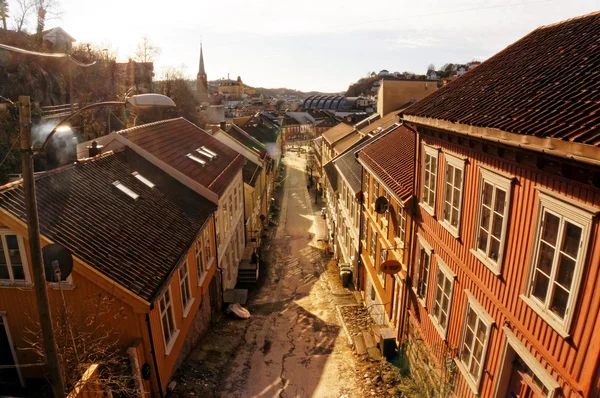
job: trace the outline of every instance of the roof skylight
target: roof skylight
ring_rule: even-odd
[[[113,186],[118,189],[129,197],[134,200],[137,200],[139,197],[139,195],[118,181],[114,181],[116,182],[113,182]]]
[[[133,176],[144,184],[148,187],[152,189],[155,187],[155,184],[140,174],[136,171],[132,173]]]
[[[217,154],[213,151],[209,149],[204,146],[202,146],[201,149],[206,152],[214,156],[215,157],[217,157]]]
[[[204,166],[206,165],[206,161],[199,158],[195,156],[190,153],[186,155],[188,158]]]
[[[215,156],[201,148],[197,148],[199,149],[196,149],[196,152],[204,156],[210,160],[213,160]]]

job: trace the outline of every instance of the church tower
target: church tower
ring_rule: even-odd
[[[197,90],[199,97],[201,101],[208,101],[208,85],[207,76],[205,70],[203,56],[202,44],[201,42],[200,51],[199,71],[197,75]]]

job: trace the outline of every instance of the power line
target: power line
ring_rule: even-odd
[[[89,64],[85,64],[78,61],[68,54],[62,53],[48,53],[32,51],[24,49],[3,44],[0,44],[0,48],[9,51],[19,53],[27,55],[47,57],[48,58],[61,58],[66,59],[72,62],[81,67],[88,67],[93,65],[96,63],[95,61]]]

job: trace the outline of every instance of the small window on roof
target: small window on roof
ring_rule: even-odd
[[[204,146],[203,145],[200,149],[216,158],[217,157],[217,153],[216,153],[208,148]]]
[[[137,171],[132,173],[133,176],[147,186],[152,189],[155,187],[155,184],[137,172]]]
[[[118,181],[114,181],[116,182],[113,182],[113,186],[115,187],[132,199],[136,201],[139,197],[139,195]]]
[[[187,154],[186,156],[190,159],[204,166],[206,165],[206,161],[199,158],[191,154]]]
[[[199,149],[196,149],[196,152],[202,155],[208,159],[209,160],[213,160],[214,158],[214,156],[210,153],[209,153],[201,148],[197,148]]]

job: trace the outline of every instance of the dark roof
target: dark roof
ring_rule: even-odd
[[[398,125],[393,127],[379,135],[373,138],[378,138],[358,152],[358,158],[362,161],[383,181],[393,190],[400,199],[405,200],[410,197],[412,190],[412,185],[414,174],[414,168],[415,134],[412,130],[402,125]]]
[[[330,117],[322,119],[316,121],[315,124],[316,127],[333,127],[340,123],[340,121],[339,121],[333,117]]]
[[[356,105],[357,100],[362,97],[346,97],[339,95],[314,95],[306,98],[303,104],[303,108],[307,109],[311,109],[315,108],[320,109],[341,110],[345,110],[354,109]]]
[[[259,159],[264,159],[267,153],[266,148],[262,143],[247,133],[237,125],[232,124],[226,133],[241,144],[257,154],[261,158]]]
[[[365,136],[351,148],[344,153],[340,155],[332,161],[337,168],[340,174],[342,174],[349,184],[352,189],[355,193],[361,191],[362,177],[362,167],[358,162],[356,158],[356,153],[371,142],[380,138],[380,136],[372,137]]]
[[[36,186],[41,232],[47,238],[66,247],[76,256],[101,273],[145,300],[151,301],[189,247],[209,217],[217,209],[214,204],[175,180],[131,150],[126,148],[114,154],[109,153],[81,164],[66,166],[38,176],[36,180]],[[0,206],[22,220],[26,219],[24,208],[24,194],[22,184],[18,182],[4,187],[0,191]],[[117,180],[140,196],[135,201],[112,186]],[[132,175],[135,170],[156,185],[153,189],[146,186]]]
[[[335,164],[331,161],[330,161],[323,166],[323,168],[331,186],[335,193],[338,189],[337,178],[337,171],[335,167]]]
[[[146,124],[117,132],[132,143],[213,192],[219,196],[224,192],[235,176],[243,166],[246,160],[243,156],[219,141],[197,126],[182,118],[178,118],[159,122]],[[185,155],[190,154],[205,159],[195,151],[203,146],[217,154],[216,160],[208,161],[204,167]]]
[[[266,125],[268,124],[263,123],[261,118],[253,117],[241,127],[245,132],[256,139],[263,144],[275,143],[277,140],[277,128]]]
[[[251,161],[247,161],[242,170],[243,182],[253,187],[254,187],[262,170],[262,167],[256,164]]]
[[[600,98],[598,94],[600,87],[600,14],[599,12],[555,24],[541,27],[537,29],[467,73],[407,109],[403,114],[446,120],[457,123],[498,129],[514,133],[574,142],[600,147]]]

